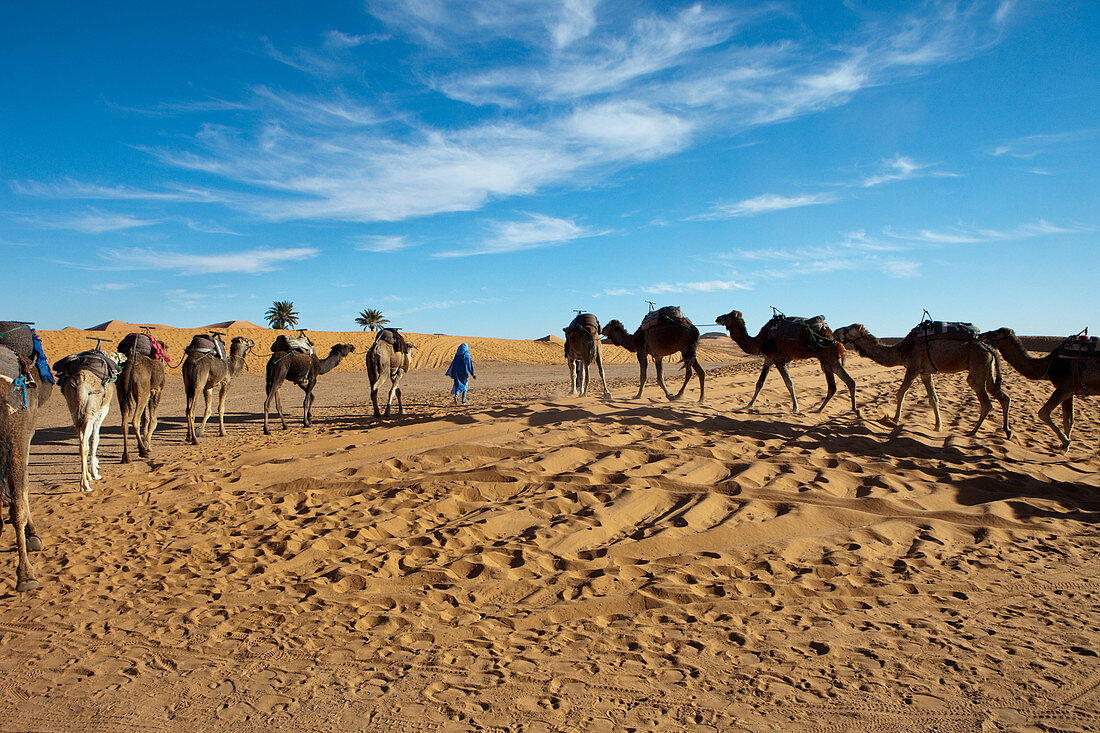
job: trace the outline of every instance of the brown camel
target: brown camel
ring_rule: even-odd
[[[82,491],[92,492],[92,481],[102,480],[97,454],[101,427],[109,413],[114,390],[109,383],[117,376],[119,369],[111,356],[99,351],[77,353],[58,361],[54,365],[78,438],[81,472],[80,486]]]
[[[386,402],[385,416],[389,417],[393,399],[396,393],[398,404],[398,415],[404,415],[400,383],[404,375],[411,367],[415,347],[408,345],[407,352],[396,351],[393,345],[377,337],[375,341],[368,351],[365,358],[375,418],[381,417],[378,404],[378,393],[383,376],[388,376],[391,382]]]
[[[274,352],[267,363],[266,372],[266,398],[264,404],[264,434],[270,434],[268,423],[268,411],[273,400],[284,430],[288,427],[282,412],[278,392],[285,379],[298,385],[305,393],[303,404],[304,425],[308,428],[311,424],[311,407],[314,400],[313,391],[318,377],[333,369],[342,359],[354,351],[354,346],[350,344],[336,344],[332,348],[328,356],[319,360],[316,355],[282,351]]]
[[[239,336],[232,339],[228,357],[228,361],[221,359],[213,352],[189,351],[182,367],[182,374],[185,388],[186,402],[187,442],[197,445],[197,436],[204,433],[205,425],[211,414],[213,405],[213,392],[216,387],[219,391],[218,400],[219,435],[225,437],[224,416],[225,400],[232,382],[244,367],[245,357],[255,344],[251,339]],[[205,406],[203,418],[197,432],[194,423],[194,408],[200,388],[203,394]]]
[[[124,450],[120,463],[126,464],[131,462],[128,450],[128,433],[132,423],[140,457],[147,458],[151,455],[150,441],[157,424],[157,409],[165,381],[165,366],[162,360],[148,357],[131,349],[116,383],[116,387],[121,415]]]
[[[1004,357],[1021,375],[1030,380],[1049,380],[1054,386],[1054,392],[1038,412],[1039,418],[1052,429],[1061,441],[1063,453],[1067,451],[1071,443],[1071,435],[1073,424],[1073,399],[1075,395],[1086,396],[1100,394],[1100,356],[1077,358],[1068,357],[1060,353],[1060,348],[1040,357],[1031,357],[1011,328],[1001,328],[994,331],[983,333],[981,339],[995,346]],[[1063,416],[1063,429],[1059,429],[1051,417],[1052,411],[1061,404]]]
[[[607,388],[600,348],[600,327],[597,318],[592,314],[581,314],[564,330],[565,337],[565,353],[570,375],[570,395],[585,396],[589,382],[589,372],[591,363],[595,361],[601,381],[604,398],[610,398],[611,394]]]
[[[907,338],[892,346],[883,345],[860,323],[836,329],[834,336],[841,341],[852,345],[860,355],[886,367],[904,366],[906,370],[896,398],[896,410],[893,421],[899,425],[904,396],[918,375],[924,384],[935,418],[935,429],[940,431],[942,424],[937,396],[931,374],[968,372],[967,381],[980,402],[980,415],[969,435],[974,437],[991,409],[991,394],[1001,403],[1003,414],[1003,428],[1007,437],[1012,438],[1009,423],[1009,398],[1002,388],[1000,360],[995,350],[977,339],[967,340],[944,338]]]
[[[821,404],[812,412],[822,412],[836,392],[835,376],[839,376],[850,390],[852,410],[859,418],[854,381],[843,367],[844,347],[834,339],[831,330],[825,324],[821,332],[823,339],[820,343],[813,343],[805,334],[798,340],[773,338],[769,334],[772,327],[782,316],[774,316],[755,337],[749,336],[742,313],[736,310],[716,318],[716,323],[725,327],[731,337],[746,354],[764,356],[764,363],[752,398],[745,409],[752,409],[764,384],[773,363],[783,379],[792,399],[794,414],[800,411],[787,365],[791,360],[818,359],[827,383],[827,393]]]
[[[31,442],[35,429],[39,400],[39,388],[34,384],[18,388],[13,377],[0,373],[0,494],[10,510],[9,520],[15,530],[18,559],[16,591],[23,592],[40,588],[29,560],[28,551],[39,551],[42,546],[30,514],[27,486],[27,471]],[[0,346],[7,360],[18,360],[23,375],[34,375],[33,361]],[[0,530],[4,523],[0,513]]]
[[[609,342],[636,354],[640,366],[639,389],[634,399],[641,398],[647,375],[648,357],[652,356],[655,363],[657,382],[669,400],[679,399],[684,393],[692,375],[692,368],[698,375],[700,386],[699,402],[704,400],[705,373],[696,357],[700,334],[698,329],[689,323],[660,323],[644,330],[640,328],[633,334],[628,333],[620,321],[612,320],[601,330]],[[682,354],[682,361],[685,371],[685,381],[676,396],[671,395],[663,382],[663,358],[678,352]]]

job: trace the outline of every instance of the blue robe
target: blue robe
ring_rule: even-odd
[[[474,369],[468,345],[464,342],[458,348],[451,364],[445,372],[445,376],[451,377],[454,381],[451,394],[459,394],[466,393],[468,389],[468,381],[470,376],[474,375]]]

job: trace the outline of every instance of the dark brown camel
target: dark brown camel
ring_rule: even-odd
[[[39,390],[37,386],[16,388],[11,377],[0,374],[0,492],[10,511],[9,520],[15,532],[18,558],[16,591],[23,592],[40,588],[29,560],[28,551],[39,551],[42,546],[30,514],[27,486],[27,471],[31,440],[34,434],[39,403]],[[8,351],[7,358],[18,358],[24,374],[34,374],[33,361]],[[0,530],[4,523],[0,513]]]
[[[604,398],[612,396],[607,388],[600,348],[600,330],[598,321],[593,314],[581,314],[564,330],[565,338],[565,354],[570,374],[570,395],[586,396],[591,362],[595,361],[601,381]]]
[[[189,352],[182,366],[182,374],[185,388],[186,402],[187,442],[197,445],[197,435],[203,434],[213,406],[213,392],[216,386],[219,390],[218,401],[219,435],[225,437],[224,416],[225,400],[232,382],[244,367],[245,356],[255,344],[251,339],[238,336],[232,339],[227,361],[220,359],[212,352]],[[200,388],[203,394],[205,407],[203,419],[197,432],[194,423],[194,408]]]
[[[852,410],[859,418],[854,381],[843,368],[844,347],[834,339],[831,331],[826,325],[821,333],[829,343],[818,345],[809,342],[805,336],[801,340],[774,339],[769,334],[772,323],[778,316],[767,323],[755,337],[749,336],[742,313],[735,310],[716,318],[716,323],[725,327],[731,337],[746,354],[764,356],[764,363],[752,398],[745,409],[753,408],[772,365],[776,366],[788,389],[793,402],[793,412],[798,413],[799,407],[787,366],[788,362],[813,358],[819,361],[827,383],[827,393],[821,404],[812,412],[821,412],[836,392],[835,376],[839,376],[849,389],[851,396]]]
[[[131,350],[116,382],[116,387],[121,416],[124,451],[120,462],[124,464],[132,462],[128,451],[128,433],[132,423],[140,457],[147,458],[151,455],[150,442],[157,425],[157,410],[165,382],[165,369],[163,360],[148,357]]]
[[[314,400],[313,391],[318,377],[333,369],[342,359],[354,351],[354,346],[350,344],[336,344],[332,348],[328,356],[319,360],[316,355],[282,351],[274,352],[267,363],[266,374],[266,398],[264,404],[264,434],[270,434],[268,423],[268,413],[273,400],[284,431],[288,425],[282,412],[278,392],[284,380],[290,381],[298,385],[305,393],[303,404],[304,425],[308,428],[311,424],[311,407]]]
[[[692,375],[692,368],[697,373],[700,384],[700,402],[704,399],[705,373],[696,357],[700,334],[696,327],[688,323],[657,324],[645,330],[641,329],[632,334],[627,331],[619,320],[612,320],[602,329],[602,334],[613,344],[636,354],[640,366],[639,388],[634,400],[641,397],[647,377],[648,356],[652,356],[655,363],[657,382],[669,400],[679,399],[684,393]],[[675,397],[667,389],[663,380],[663,358],[676,353],[681,353],[685,372],[685,382]]]
[[[1100,394],[1100,356],[1080,358],[1070,358],[1060,354],[1058,349],[1040,357],[1031,357],[1011,328],[1002,328],[982,334],[981,338],[998,349],[1004,357],[1021,375],[1030,380],[1048,380],[1054,385],[1054,392],[1038,412],[1039,418],[1052,429],[1061,441],[1063,453],[1067,451],[1071,443],[1071,435],[1073,424],[1073,400],[1075,395],[1086,396]],[[1051,417],[1052,410],[1060,405],[1063,413],[1063,429],[1059,429]]]
[[[886,367],[904,366],[906,370],[896,398],[895,424],[899,424],[904,396],[918,375],[924,384],[935,418],[935,429],[940,431],[942,424],[938,400],[931,374],[967,372],[967,381],[980,402],[980,415],[969,435],[974,437],[991,409],[991,394],[1001,403],[1003,414],[1003,428],[1008,438],[1012,438],[1009,423],[1009,398],[1002,389],[1000,362],[995,350],[977,339],[967,340],[944,338],[906,338],[892,346],[883,345],[860,323],[836,329],[834,336],[841,341],[852,345],[860,355]]]

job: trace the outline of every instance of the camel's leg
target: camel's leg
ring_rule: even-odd
[[[146,438],[147,445],[151,443],[151,438],[157,428],[158,422],[157,418],[160,398],[161,400],[162,389],[156,389],[151,391],[147,405],[148,425],[148,430]]]
[[[700,384],[700,395],[699,400],[701,403],[704,399],[705,391],[705,371],[701,366],[697,359],[693,361],[693,366],[698,376]]]
[[[931,406],[933,410],[935,419],[935,430],[939,431],[942,427],[941,415],[938,402],[938,397],[934,387],[931,374],[922,374],[921,378],[925,386]]]
[[[679,395],[675,397],[668,391],[663,379],[663,357],[659,357],[655,356],[655,367],[657,383],[665,394],[667,399],[671,401],[675,400]]]
[[[28,557],[29,505],[25,484],[20,487],[12,486],[12,500],[10,510],[10,519],[16,534],[18,555],[17,578],[16,592],[23,592],[38,589],[41,584],[37,581]]]
[[[375,419],[381,416],[378,403],[378,392],[380,388],[382,370],[371,364],[368,367],[368,378],[370,381],[370,391],[374,414]]]
[[[282,411],[281,404],[281,397],[279,392],[276,392],[274,396],[275,405],[276,411],[280,418],[281,422],[282,429],[284,430],[288,429],[287,423]]]
[[[601,384],[604,398],[610,398],[611,394],[606,385],[606,381],[602,361],[602,359],[598,345],[595,354],[595,358],[599,375],[601,380]]]
[[[990,374],[987,379],[987,391],[995,397],[1001,405],[1003,414],[1003,428],[1007,438],[1011,439],[1012,433],[1010,428],[1009,417],[1010,399],[1008,395],[994,379]]]
[[[838,363],[834,366],[834,373],[844,382],[850,393],[853,414],[858,418],[860,415],[856,399],[856,392],[854,379],[847,373],[842,364]],[[830,378],[830,373],[826,372],[827,383],[830,390],[822,404],[815,412],[820,412],[823,410],[835,391],[835,381]]]
[[[305,395],[303,401],[303,411],[304,427],[311,427],[311,408],[313,400],[312,386],[311,384],[305,392]]]
[[[970,437],[976,435],[991,409],[992,403],[986,391],[987,379],[987,374],[983,374],[977,370],[973,369],[968,372],[967,381],[979,400],[980,406],[980,413],[977,421],[973,428],[968,434]]]
[[[896,400],[896,410],[893,422],[900,425],[900,418],[904,399],[907,392],[917,375],[917,371],[907,368],[900,387],[897,393]]]
[[[642,395],[647,376],[648,360],[648,355],[643,351],[639,351],[637,355],[640,368],[639,387],[634,399],[639,399]]]
[[[681,398],[685,391],[689,383],[692,376],[692,364],[684,364],[685,378],[682,386],[676,395],[675,399]]]
[[[590,362],[582,359],[578,362],[581,375],[581,382],[579,392],[581,397],[586,396],[590,377]]]
[[[759,377],[755,389],[754,395],[744,409],[752,409],[764,384],[773,363],[770,358],[765,357],[765,360]]]
[[[568,363],[570,387],[569,396],[578,396],[578,384],[579,380],[578,371],[578,360],[569,359],[567,362]]]
[[[187,426],[187,432],[186,441],[193,445],[198,444],[194,422],[194,406],[197,399],[197,385],[185,385],[186,391],[186,395],[185,418]]]
[[[818,413],[822,412],[828,403],[834,395],[836,391],[836,382],[834,373],[831,370],[823,361],[821,364],[827,385],[827,392],[822,402],[813,412]]]
[[[270,406],[274,398],[277,393],[269,389],[264,402],[263,409],[264,413],[263,426],[263,434],[270,435],[270,431],[268,419]]]
[[[785,362],[777,362],[776,367],[782,378],[792,398],[793,408],[792,412],[796,414],[800,412],[792,382]],[[835,391],[835,381],[830,385],[834,393]],[[831,376],[827,373],[827,382]]]
[[[81,473],[80,486],[82,491],[91,492],[91,467],[90,448],[92,440],[92,433],[95,429],[98,415],[86,416],[85,424],[78,426],[79,451],[81,464]]]
[[[203,390],[204,402],[204,414],[198,432],[198,436],[205,436],[205,426],[212,413],[214,401],[213,396],[213,386],[208,386]]]
[[[121,422],[123,442],[124,448],[120,463],[127,464],[131,462],[128,451],[128,436],[130,420],[130,415],[128,412],[129,403],[120,399],[120,404]]]
[[[400,386],[400,382],[404,374],[403,372],[399,372],[395,381],[395,388],[398,405],[398,415],[404,415],[402,396],[402,391]]]
[[[229,385],[228,383],[223,383],[219,392],[218,408],[219,426],[219,436],[223,438],[226,434],[224,423],[224,406],[228,391]]]
[[[391,385],[388,391],[385,414],[387,417],[391,415],[392,404],[397,388],[397,378],[395,374],[391,373],[390,376]]]
[[[1062,443],[1061,452],[1067,451],[1071,442],[1068,433],[1072,426],[1072,400],[1073,396],[1072,387],[1061,386],[1056,388],[1054,392],[1045,404],[1040,408],[1038,415],[1042,421],[1048,425],[1055,433]],[[1054,408],[1060,405],[1062,406],[1063,414],[1063,424],[1067,429],[1066,434],[1057,426],[1051,418],[1051,414]]]
[[[100,430],[109,412],[109,392],[104,398],[106,403],[101,408],[100,412],[96,415],[93,429],[91,435],[91,446],[90,450],[91,468],[91,478],[94,480],[102,480],[99,469],[98,449],[100,438]]]
[[[137,441],[139,456],[144,458],[150,456],[149,441],[148,437],[151,433],[151,418],[149,412],[149,403],[147,398],[140,410],[136,413],[135,436]]]

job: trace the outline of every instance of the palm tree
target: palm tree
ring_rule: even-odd
[[[362,326],[364,331],[369,330],[373,331],[386,324],[389,323],[389,319],[384,318],[381,311],[374,309],[364,309],[355,319],[355,323]]]
[[[268,322],[270,327],[274,329],[290,329],[296,327],[298,320],[298,314],[294,309],[294,304],[290,301],[274,301],[272,306],[266,313],[265,318]]]

